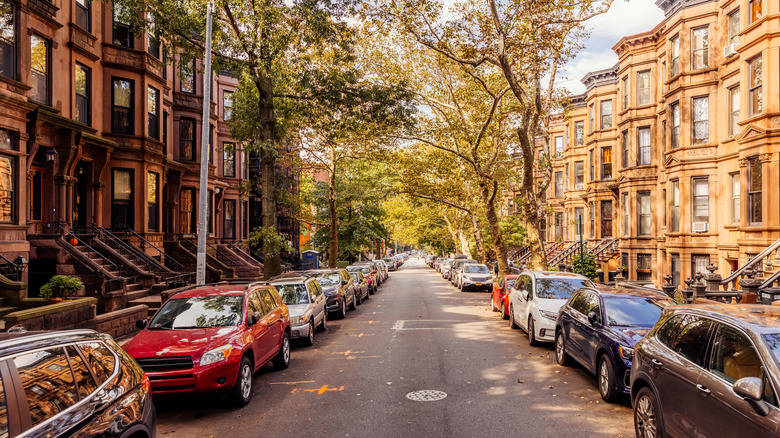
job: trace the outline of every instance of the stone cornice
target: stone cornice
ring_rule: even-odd
[[[700,4],[716,1],[717,0],[657,0],[656,4],[664,13],[666,19],[683,9],[699,5]]]
[[[618,76],[617,71],[620,64],[616,64],[615,66],[606,69],[588,73],[580,80],[586,87],[588,92],[596,87],[608,85],[613,85],[618,83]]]

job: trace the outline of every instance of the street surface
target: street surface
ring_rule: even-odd
[[[327,333],[317,332],[314,347],[293,349],[290,369],[275,373],[268,365],[255,375],[252,401],[243,409],[230,408],[225,401],[214,398],[163,400],[157,401],[157,437],[245,437],[268,436],[379,437],[633,437],[632,413],[627,401],[612,406],[601,401],[594,377],[579,367],[560,367],[555,361],[552,346],[530,347],[526,335],[490,311],[488,293],[459,292],[421,260],[409,259],[377,292],[343,320],[329,320]],[[405,395],[422,390],[442,391],[447,397],[436,401],[412,401]]]

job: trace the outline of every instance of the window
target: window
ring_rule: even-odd
[[[181,189],[180,202],[180,232],[186,234],[194,234],[196,231],[196,226],[197,222],[195,216],[195,190],[190,188]]]
[[[112,78],[112,133],[132,135],[134,132],[133,119],[134,81],[120,78]]]
[[[629,107],[629,77],[627,76],[622,79],[622,109],[626,111]]]
[[[148,86],[147,91],[147,104],[148,126],[148,136],[159,141],[159,91],[153,87]]]
[[[147,193],[148,215],[147,227],[149,231],[159,231],[159,174],[154,172],[148,172],[147,181]]]
[[[584,190],[584,161],[578,161],[574,163],[575,183],[575,190]]]
[[[567,149],[571,147],[570,143],[570,139],[569,126],[570,125],[566,124],[564,133],[565,137],[564,142],[564,149]]]
[[[592,202],[589,205],[590,227],[590,238],[594,238],[595,236],[595,208]]]
[[[648,105],[652,103],[651,86],[651,74],[650,69],[646,71],[640,72],[637,75],[637,98],[639,106]]]
[[[693,279],[697,273],[708,274],[707,267],[710,263],[710,256],[706,254],[692,254],[691,259],[691,275]]]
[[[186,161],[195,161],[195,151],[194,147],[195,141],[195,119],[187,118],[181,118],[179,122],[179,151],[180,159]]]
[[[556,212],[555,215],[555,239],[559,241],[562,240],[563,234],[563,213],[561,212]]]
[[[8,78],[15,79],[16,65],[16,28],[15,5],[9,0],[0,0],[0,75],[4,76]]]
[[[582,146],[584,143],[584,121],[577,121],[574,125],[574,136],[575,146]]]
[[[13,361],[22,383],[23,389],[26,395],[32,426],[35,426],[64,411],[78,403],[79,398],[74,380],[65,351],[61,348],[52,348],[45,350],[41,350],[16,356]]]
[[[75,24],[85,31],[90,32],[91,30],[91,19],[90,15],[91,5],[91,0],[75,0],[76,7],[75,10]]]
[[[80,355],[74,346],[71,345],[66,347],[66,350],[75,380],[76,386],[78,392],[79,398],[83,400],[97,390],[97,384],[89,368]]]
[[[675,325],[677,325],[671,345],[667,344],[674,351],[696,364],[700,364],[703,358],[703,354],[708,343],[707,341],[709,330],[712,324],[710,320],[698,316],[685,314],[680,316]],[[659,341],[662,336],[659,330]],[[667,324],[672,323],[671,319]]]
[[[91,124],[90,98],[91,94],[91,73],[90,69],[76,62],[75,67],[75,120],[87,125]]]
[[[223,93],[223,120],[228,121],[232,115],[233,99],[233,92],[225,91]]]
[[[762,17],[762,0],[749,0],[748,5],[749,10],[750,14],[749,18],[751,24],[758,20]]]
[[[566,191],[570,191],[571,188],[570,183],[570,167],[568,163],[566,163],[565,168],[565,174],[566,182],[565,187]]]
[[[130,25],[123,22],[123,16],[128,13],[120,4],[113,4],[113,44],[131,49],[134,48],[134,37]]]
[[[708,178],[694,178],[692,181],[692,190],[693,206],[691,215],[693,223],[709,223],[709,191]]]
[[[652,279],[652,261],[651,254],[637,254],[637,281],[648,281]]]
[[[739,128],[738,123],[740,119],[740,90],[738,85],[729,89],[730,108],[729,117],[729,134],[732,138],[739,134]]]
[[[680,232],[680,193],[679,180],[672,180],[671,183],[671,217],[670,232]]]
[[[603,147],[602,150],[602,159],[601,180],[608,180],[612,179],[612,147]]]
[[[638,129],[638,165],[650,165],[652,160],[651,153],[650,127],[643,127]]]
[[[111,217],[112,229],[124,231],[129,228],[133,228],[134,221],[133,200],[133,171],[129,169],[113,169],[112,176],[112,182],[113,186],[112,197]]]
[[[750,224],[762,224],[762,193],[763,189],[762,172],[762,164],[758,157],[755,157],[748,160],[748,220]]]
[[[582,229],[584,226],[584,207],[577,207],[574,212],[575,224],[575,230],[574,232],[575,236],[575,240],[580,240]]]
[[[113,374],[116,367],[116,358],[112,351],[102,343],[94,342],[85,343],[79,344],[79,348],[86,358],[99,384],[101,384],[110,378]]]
[[[13,223],[15,214],[15,200],[16,164],[15,158],[8,156],[0,155],[0,223]],[[15,142],[15,136],[12,136],[8,131],[0,130],[0,139],[5,144],[7,139],[10,142]]]
[[[612,128],[612,100],[606,100],[600,102],[600,112],[601,120],[600,129],[608,129]]]
[[[710,361],[708,368],[712,373],[732,384],[741,378],[750,377],[765,379],[763,366],[759,355],[749,338],[740,331],[725,324],[719,324],[714,340]],[[765,396],[765,400],[770,403],[774,403],[774,398],[771,393],[771,385],[767,385],[764,392],[770,396]],[[769,393],[765,392],[768,388]]]
[[[672,253],[671,256],[671,265],[672,285],[677,286],[680,284],[680,255],[677,253]]]
[[[182,64],[180,70],[180,91],[186,93],[195,94],[196,86],[196,69],[195,60],[193,59],[190,63]]]
[[[162,127],[163,149],[163,154],[167,154],[168,138],[168,123],[169,115],[167,111],[163,111],[163,123]]]
[[[565,212],[565,220],[564,224],[565,230],[565,240],[569,240],[571,239],[570,234],[571,225],[570,214],[568,208]]]
[[[236,204],[235,200],[225,200],[223,203],[224,216],[223,233],[223,238],[228,239],[235,239],[235,208]]]
[[[213,166],[213,162],[214,140],[214,128],[213,124],[209,124],[209,131],[208,152],[208,163]]]
[[[208,234],[213,234],[213,216],[214,218],[213,209],[213,191],[208,189],[207,196],[207,222],[208,226],[207,230]]]
[[[680,58],[679,60],[680,52],[680,45],[679,36],[676,36],[670,40],[671,45],[670,54],[670,77],[674,77],[680,73]]]
[[[762,81],[762,57],[759,56],[749,61],[749,102],[750,114],[751,116],[761,114],[763,110]]]
[[[740,12],[738,8],[737,10],[732,13],[728,17],[728,40],[729,44],[739,45],[740,41],[739,37],[740,27]]]
[[[555,150],[554,152],[557,157],[561,156],[563,152],[563,137],[558,136],[554,138],[555,146]]]
[[[704,28],[693,29],[691,32],[691,68],[694,70],[708,67],[709,63],[709,52],[708,27],[702,27]]]
[[[590,181],[594,181],[595,179],[595,175],[594,154],[593,150],[589,150],[590,170]]]
[[[589,133],[591,133],[594,131],[595,125],[594,104],[590,104],[588,108],[589,120]]]
[[[640,236],[647,236],[651,235],[652,214],[651,213],[651,193],[648,191],[642,191],[637,193],[638,213],[638,230],[637,234]]]
[[[740,220],[740,215],[741,207],[740,203],[741,191],[741,187],[740,174],[737,172],[729,175],[731,193],[730,212],[730,218],[732,224],[739,224]]]
[[[668,202],[667,194],[667,190],[663,188],[662,197],[662,204],[663,202],[662,211],[662,226],[665,228],[667,224],[667,200]]]
[[[623,131],[622,136],[622,167],[626,169],[629,165],[629,146],[628,131]]]
[[[155,58],[160,59],[160,42],[158,34],[155,29],[154,16],[150,13],[147,20],[147,37],[148,41],[147,52]],[[165,67],[163,65],[163,70]]]
[[[559,171],[555,173],[555,198],[559,198],[563,196],[563,173]]]
[[[692,144],[698,144],[707,143],[709,140],[709,125],[708,120],[709,114],[708,97],[704,97],[692,98],[692,118],[693,122],[692,137]]]
[[[235,177],[235,145],[232,143],[223,143],[223,177]]]
[[[622,236],[630,236],[629,227],[629,216],[630,212],[629,203],[629,197],[628,193],[621,193],[622,217]]]
[[[671,141],[671,148],[674,149],[681,147],[680,130],[680,112],[679,103],[676,103],[670,106],[670,111],[672,120]]]
[[[32,88],[30,91],[30,99],[41,104],[50,105],[49,77],[50,65],[50,51],[51,43],[47,40],[37,35],[33,34],[30,38],[31,43],[31,73],[30,84]]]

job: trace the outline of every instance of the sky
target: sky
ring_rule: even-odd
[[[573,94],[580,94],[585,92],[585,87],[580,80],[588,72],[600,70],[614,66],[618,60],[617,56],[611,48],[621,37],[647,31],[652,29],[663,20],[663,12],[655,4],[655,0],[615,0],[610,9],[607,13],[593,18],[590,24],[591,32],[590,38],[584,42],[584,49],[572,60],[566,66],[566,71],[559,76],[558,85],[566,88]]]

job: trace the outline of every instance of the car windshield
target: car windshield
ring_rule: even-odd
[[[355,282],[357,283],[361,282],[360,281],[358,274],[355,272],[351,272],[350,274]]]
[[[350,272],[356,272],[360,271],[364,274],[369,274],[371,270],[369,266],[353,266],[345,268]]]
[[[393,262],[393,259],[387,258],[388,259],[382,259],[386,262]]]
[[[235,326],[241,321],[243,310],[243,295],[230,295],[226,296],[217,296],[195,297],[168,300],[152,319],[148,326],[150,330],[186,329]]]
[[[516,278],[511,278],[506,280],[507,282],[507,286],[508,288],[512,288],[514,285],[516,281]]]
[[[304,284],[286,284],[284,285],[275,285],[282,298],[283,303],[287,305],[305,304],[309,304],[309,296]]]
[[[576,290],[583,287],[591,287],[594,285],[588,280],[573,278],[562,279],[560,278],[543,278],[536,281],[537,291],[536,289],[536,294],[539,298],[546,299],[568,299],[572,294]]]
[[[464,266],[464,273],[470,273],[487,274],[489,273],[488,268],[484,265],[468,265]]]
[[[317,279],[322,286],[336,286],[340,285],[340,275],[337,273],[326,273],[318,275]]]
[[[604,297],[604,313],[606,316],[606,321],[609,326],[638,327],[652,327],[658,320],[664,307],[669,304],[668,300],[655,298],[622,296],[620,297]]]

